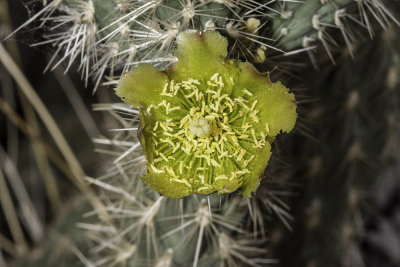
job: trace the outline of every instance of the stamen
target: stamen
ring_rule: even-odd
[[[254,94],[245,88],[241,89],[242,95],[232,98],[227,94],[223,94],[223,88],[226,86],[230,87],[235,85],[232,80],[225,85],[220,74],[216,73],[204,84],[207,88],[201,89],[199,80],[189,79],[178,83],[172,80],[164,85],[162,95],[166,97],[158,105],[152,105],[147,109],[157,109],[169,116],[172,111],[180,110],[172,114],[188,113],[179,118],[172,117],[153,123],[154,151],[157,157],[149,166],[155,173],[168,173],[171,177],[171,181],[179,182],[191,187],[196,183],[201,183],[199,187],[196,192],[209,190],[215,181],[227,179],[236,181],[249,171],[247,167],[254,158],[243,146],[243,142],[252,142],[254,147],[260,149],[265,145],[266,134],[256,132],[254,126],[259,122],[257,104],[257,100],[249,102],[249,98]],[[224,174],[213,178],[211,168],[223,168],[227,163],[237,168],[231,172],[229,177]],[[171,106],[170,97],[181,98],[181,102],[173,102],[174,107]],[[168,161],[175,158],[179,159],[179,164],[174,165]],[[187,173],[193,176],[193,180],[180,177]],[[269,130],[267,123],[265,127],[268,134]]]

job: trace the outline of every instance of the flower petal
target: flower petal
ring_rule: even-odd
[[[248,62],[237,62],[237,67],[239,71],[238,75],[234,75],[232,76],[234,80],[236,88],[233,93],[231,97],[236,97],[242,94],[242,89],[246,89],[251,92],[255,93],[259,91],[265,91],[266,87],[272,84],[270,80],[269,73],[260,73],[253,65]]]
[[[225,59],[227,55],[227,49],[228,43],[226,38],[222,36],[217,32],[209,32],[197,31],[196,33],[190,32],[184,32],[177,37],[177,44],[178,46],[175,54],[178,58],[178,63],[168,71],[172,79],[179,80],[184,80],[190,77],[190,78],[202,80],[210,77],[216,73],[224,74],[228,75],[225,65]]]
[[[119,83],[118,87],[116,89],[116,94],[125,102],[132,105],[137,108],[139,108],[142,106],[146,108],[149,105],[161,102],[162,97],[160,94],[162,91],[164,86],[169,80],[167,75],[153,67],[152,65],[148,64],[140,64],[133,68],[132,71],[124,76]]]
[[[281,132],[288,132],[293,129],[297,118],[295,97],[293,93],[289,93],[288,89],[279,82],[271,84],[266,90],[258,92],[253,95],[253,99],[258,101],[260,123],[254,126],[261,130],[268,136],[274,137]]]
[[[172,180],[168,173],[156,173],[150,170],[144,177],[141,177],[142,181],[146,183],[150,187],[162,195],[171,198],[181,198],[190,194],[191,192],[189,185]]]
[[[243,196],[249,198],[251,197],[251,193],[256,191],[263,176],[263,173],[267,165],[271,155],[271,145],[267,141],[262,150],[258,152],[258,156],[254,160],[247,168],[251,170],[251,174],[246,174],[243,178],[242,192]]]

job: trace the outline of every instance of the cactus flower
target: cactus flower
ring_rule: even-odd
[[[259,73],[250,63],[227,59],[227,40],[217,32],[187,31],[180,34],[177,38],[177,48],[175,52],[178,62],[167,71],[160,71],[148,64],[140,64],[122,78],[116,90],[117,95],[140,111],[140,127],[138,134],[147,162],[147,171],[141,179],[148,185],[162,195],[172,198],[180,198],[193,193],[204,194],[217,193],[231,193],[240,188],[243,195],[248,198],[256,190],[271,155],[271,145],[278,133],[292,131],[297,117],[295,98],[280,82],[272,83],[268,74]]]

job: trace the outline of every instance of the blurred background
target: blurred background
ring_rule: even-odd
[[[2,0],[0,4],[0,33],[1,45],[16,64],[18,74],[11,74],[11,70],[0,64],[0,110],[0,166],[0,266],[18,265],[25,261],[26,266],[33,266],[32,259],[45,258],[43,265],[39,262],[36,266],[63,266],[59,261],[63,257],[71,256],[76,264],[80,263],[71,250],[76,238],[85,240],[81,233],[75,233],[75,225],[81,218],[84,211],[88,211],[89,207],[72,168],[81,168],[84,173],[90,176],[96,176],[103,173],[108,159],[95,152],[95,147],[90,139],[100,137],[100,131],[107,131],[113,123],[98,112],[92,112],[93,103],[117,101],[110,90],[99,90],[95,96],[92,92],[90,83],[86,89],[77,72],[64,75],[63,65],[52,72],[44,72],[53,51],[51,47],[33,48],[29,46],[43,33],[33,29],[25,29],[6,41],[2,40],[41,7],[41,3],[27,7],[23,1]],[[50,125],[45,123],[37,110],[42,110],[53,118],[55,125]],[[29,92],[20,89],[19,82],[26,80],[30,84],[24,84]],[[65,142],[53,140],[65,138]],[[59,148],[66,144],[69,148]]]

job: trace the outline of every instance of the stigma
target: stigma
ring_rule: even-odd
[[[194,135],[198,137],[202,137],[207,136],[210,132],[210,126],[207,120],[202,118],[195,118],[190,124],[190,132]]]

